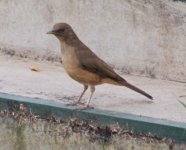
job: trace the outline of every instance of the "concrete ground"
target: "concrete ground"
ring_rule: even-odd
[[[152,117],[156,118],[165,119],[182,122],[186,122],[186,109],[179,101],[186,103],[186,83],[181,83],[177,82],[154,79],[144,77],[134,76],[123,74],[118,70],[115,71],[118,73],[131,83],[144,90],[150,94],[155,98],[151,101],[145,97],[128,89],[124,87],[117,86],[111,85],[101,85],[96,87],[96,91],[92,100],[90,104],[96,108],[108,110],[117,111]],[[42,98],[50,100],[57,101],[64,103],[70,102],[78,98],[84,87],[78,83],[70,78],[65,72],[63,68],[62,64],[55,62],[55,63],[44,61],[36,61],[32,60],[13,57],[6,55],[0,55],[0,92],[4,92],[8,93],[36,98]],[[40,72],[31,71],[30,66],[35,65],[40,68]],[[84,101],[89,97],[90,91],[87,91],[86,95],[84,96],[83,101]]]

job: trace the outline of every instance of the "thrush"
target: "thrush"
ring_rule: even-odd
[[[48,34],[52,34],[56,36],[60,42],[61,48],[62,60],[64,67],[64,68],[70,77],[80,83],[84,86],[84,89],[80,96],[78,100],[74,101],[74,105],[81,103],[80,101],[88,88],[90,86],[91,94],[85,105],[86,108],[88,108],[92,97],[94,92],[95,92],[95,86],[98,85],[106,83],[115,85],[124,86],[141,94],[145,96],[150,99],[153,99],[153,97],[142,90],[129,83],[123,78],[119,75],[105,62],[101,59],[84,44],[78,37],[69,24],[65,23],[58,23],[53,26],[53,29],[50,31],[46,33]]]

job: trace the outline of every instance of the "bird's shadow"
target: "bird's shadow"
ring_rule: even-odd
[[[79,96],[56,96],[56,99],[63,102],[67,104],[70,103],[71,103],[76,100],[78,100]],[[82,97],[81,102],[85,102],[84,97],[83,99]]]
[[[126,105],[129,104],[127,105],[138,104],[153,104],[155,101],[155,99],[151,100],[146,98],[140,98],[142,97],[138,98],[130,98],[124,97],[120,96],[122,97],[117,97],[110,95],[109,96],[104,94],[105,95],[101,95],[99,96],[103,98],[103,99],[107,98],[109,99],[108,104],[111,103],[113,104],[114,101],[114,104],[119,105],[117,104],[122,104]],[[98,97],[94,98],[96,101],[99,100],[101,101],[100,98],[96,98]]]
[[[113,104],[114,105],[118,105],[118,103],[121,105],[135,105],[133,104],[137,105],[135,104],[142,105],[147,104],[149,105],[154,103],[154,100],[150,100],[142,98],[138,99],[131,98],[129,99],[130,98],[125,99],[127,98],[123,98],[122,103],[121,101],[119,102],[114,101],[117,103]],[[62,96],[57,96],[56,94],[56,99],[58,99],[60,101],[64,102],[65,104],[69,104],[78,99],[80,97],[78,96],[66,96],[68,95]],[[81,102],[85,103],[86,102],[84,98],[82,98]],[[96,100],[99,98],[92,98]],[[108,105],[110,105],[109,102],[108,100]]]
[[[127,105],[136,104],[142,105],[141,104],[143,105],[146,104],[153,104],[154,102],[154,100],[138,99],[128,99],[127,101],[125,100],[121,103],[126,105],[129,104]]]

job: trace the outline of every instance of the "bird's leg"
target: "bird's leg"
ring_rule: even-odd
[[[86,105],[82,107],[77,109],[78,110],[84,110],[89,109],[93,109],[94,107],[89,106],[91,99],[95,91],[95,86],[90,85],[92,86],[90,86],[91,94],[88,100],[87,101]]]
[[[88,85],[84,85],[84,89],[79,98],[77,101],[75,101],[76,104],[80,103],[80,101],[88,88]]]
[[[94,108],[89,106],[89,105],[93,95],[95,91],[95,86],[90,85],[92,86],[90,86],[91,94],[85,106],[85,108]]]
[[[83,104],[85,104],[80,102],[80,101],[82,98],[84,94],[88,88],[88,85],[84,85],[84,89],[79,98],[77,98],[79,99],[75,101],[72,103],[66,105],[72,105]]]

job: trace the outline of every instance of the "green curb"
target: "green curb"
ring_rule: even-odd
[[[175,1],[186,2],[186,0],[173,0]]]
[[[117,122],[119,123],[122,128],[126,128],[126,127],[132,130],[136,133],[143,133],[145,134],[150,133],[155,136],[157,136],[161,138],[168,137],[166,138],[171,138],[178,142],[186,142],[186,123],[177,122],[165,120],[156,119],[148,117],[141,116],[130,114],[118,112],[102,110],[95,109],[85,110],[80,110],[82,111],[77,110],[78,107],[71,106],[67,106],[61,103],[40,99],[24,97],[23,96],[11,95],[4,93],[0,93],[0,110],[3,110],[9,108],[16,105],[23,104],[29,108],[31,112],[32,112],[36,115],[40,115],[41,116],[46,117],[50,115],[57,117],[59,117],[65,120],[71,117],[77,117],[81,119],[88,120],[92,120],[100,124],[105,125],[113,124]]]

